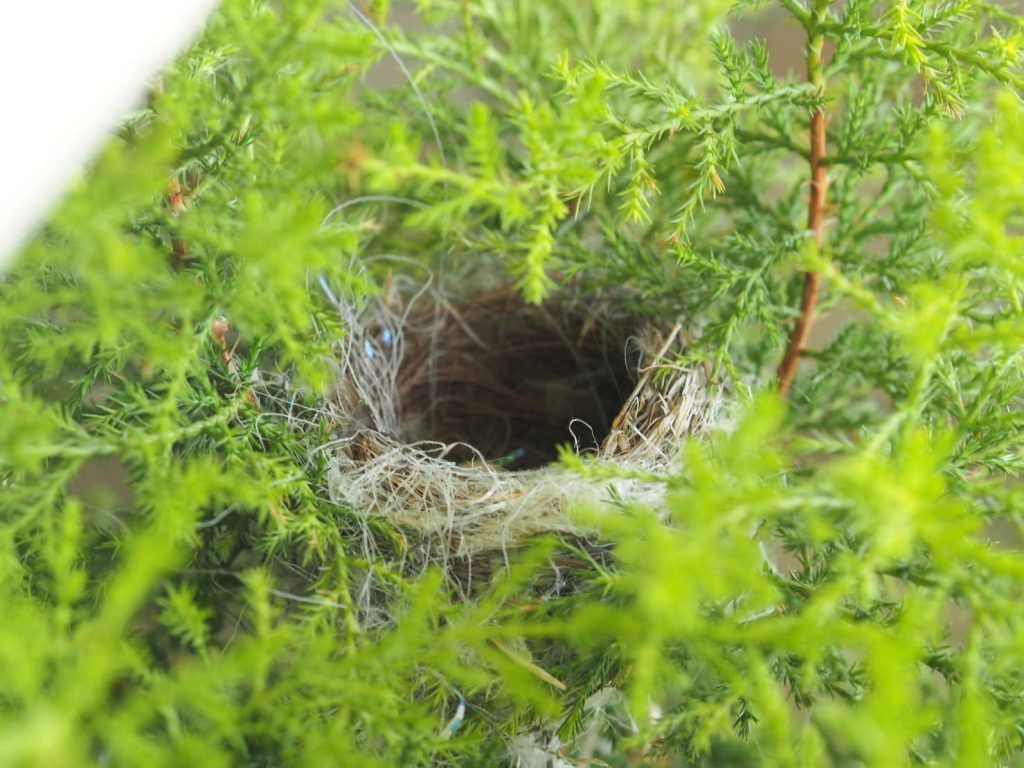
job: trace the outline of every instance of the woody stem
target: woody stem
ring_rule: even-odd
[[[811,186],[808,210],[808,229],[812,234],[819,253],[824,245],[824,221],[828,183],[828,173],[825,161],[826,145],[826,115],[823,106],[813,113],[810,124],[810,148]],[[795,377],[805,348],[816,318],[816,308],[821,288],[822,275],[818,272],[805,272],[799,316],[794,327],[782,361],[778,369],[779,391],[782,397],[786,396]],[[824,74],[822,56],[824,37],[820,32],[809,32],[807,47],[807,63],[808,79],[820,89],[824,88]],[[814,14],[809,21],[811,25],[820,20],[819,14]]]

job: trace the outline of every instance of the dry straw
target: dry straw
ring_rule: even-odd
[[[550,533],[587,536],[570,512],[578,506],[597,508],[613,500],[659,505],[664,488],[636,477],[585,479],[550,461],[555,443],[572,445],[576,451],[630,472],[660,472],[671,467],[684,436],[702,434],[715,422],[724,401],[720,389],[710,386],[703,368],[676,366],[685,338],[679,327],[664,328],[621,309],[615,301],[596,301],[566,291],[540,308],[524,305],[512,290],[500,290],[457,301],[427,287],[415,292],[393,288],[385,298],[362,304],[336,302],[349,328],[343,343],[337,389],[329,409],[339,433],[331,448],[330,490],[333,500],[361,513],[381,517],[428,540],[443,543],[443,551],[457,558],[506,549],[536,535]]]

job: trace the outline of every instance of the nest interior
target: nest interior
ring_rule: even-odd
[[[404,353],[396,382],[399,437],[407,442],[434,441],[453,446],[447,457],[454,462],[469,462],[481,457],[513,471],[540,467],[556,459],[559,445],[568,444],[578,452],[597,451],[635,383],[636,363],[628,364],[627,340],[632,329],[629,323],[596,322],[594,311],[581,304],[553,307],[528,305],[512,291],[499,291],[453,306],[422,324],[426,332],[406,332]]]

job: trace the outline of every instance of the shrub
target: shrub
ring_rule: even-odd
[[[763,42],[739,42],[726,27],[727,2],[424,0],[418,10],[306,0],[275,4],[226,0],[199,41],[168,70],[0,281],[0,757],[8,765],[385,765],[510,763],[773,765],[1019,764],[1024,729],[1020,600],[1021,450],[1024,122],[1019,104],[1021,20],[1001,6],[976,0],[738,2],[735,14],[765,6],[804,37],[806,73],[780,77]],[[664,488],[665,504],[653,510],[623,500],[577,513],[590,539],[555,536],[492,557],[470,590],[430,563],[415,535],[331,500],[327,480],[334,429],[323,408],[345,328],[329,297],[364,298],[425,267],[453,282],[508,269],[526,300],[539,304],[560,290],[598,299],[614,289],[631,311],[665,324],[682,318],[691,344],[673,365],[698,366],[733,392],[735,421],[710,439],[688,441],[671,471],[639,478]],[[563,451],[562,465],[591,483],[633,471]],[[831,318],[832,329],[812,338],[815,316]]]

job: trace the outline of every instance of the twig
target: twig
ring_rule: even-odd
[[[176,218],[186,209],[186,200],[184,192],[176,175],[170,183],[167,198],[168,204],[172,211],[172,215]],[[172,252],[174,269],[180,270],[186,265],[188,258],[187,249],[184,242],[175,234],[172,238]]]
[[[568,690],[566,684],[558,679],[542,668],[530,660],[513,651],[497,639],[491,638],[491,644],[498,650],[514,663],[528,671],[543,681],[560,691]]]
[[[814,111],[810,124],[810,141],[811,191],[808,209],[808,229],[813,235],[819,253],[824,245],[824,220],[828,183],[828,169],[825,161],[826,145],[826,115],[823,107]],[[821,288],[821,273],[812,271],[805,273],[799,316],[795,325],[778,372],[780,395],[785,398],[796,375],[802,355],[816,318],[815,312]],[[824,36],[820,31],[813,32],[809,29],[807,52],[808,79],[820,88],[824,86],[822,59]]]
[[[610,426],[609,434],[615,433],[619,428],[629,409],[649,384],[657,367],[653,364],[648,366],[645,373],[624,403],[618,414]],[[665,356],[681,330],[681,323],[677,323],[671,330],[666,340],[655,356],[655,360],[661,359]]]
[[[221,348],[222,352],[221,358],[223,363],[236,382],[241,387],[244,383],[241,377],[238,364],[235,358],[235,353],[241,339],[237,338],[234,344],[229,347],[227,338],[230,328],[227,318],[222,316],[214,320],[211,324],[211,333]],[[247,389],[246,398],[254,407],[259,408],[259,400],[251,387]]]

